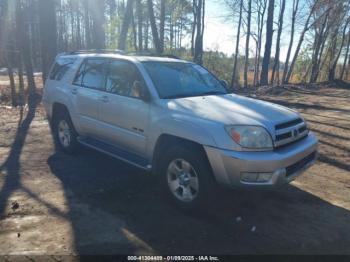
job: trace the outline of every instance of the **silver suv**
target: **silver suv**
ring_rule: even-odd
[[[87,146],[129,163],[139,168],[151,171],[158,176],[167,195],[182,208],[191,209],[203,204],[213,195],[212,190],[218,184],[233,188],[237,186],[259,188],[273,187],[290,182],[314,163],[317,156],[317,138],[308,129],[304,120],[297,112],[282,106],[229,93],[224,82],[219,80],[202,66],[175,58],[127,55],[116,52],[104,53],[74,52],[57,56],[44,89],[43,101],[57,144],[62,151],[69,153],[75,152],[79,144]]]

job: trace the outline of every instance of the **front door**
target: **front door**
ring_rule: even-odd
[[[141,100],[140,95],[135,87],[135,81],[144,85],[143,79],[135,65],[128,61],[124,60],[110,60],[105,89],[106,91],[104,95],[100,97],[100,119],[104,124],[104,135],[106,140],[115,145],[134,153],[142,155],[145,154],[149,119],[150,104]]]

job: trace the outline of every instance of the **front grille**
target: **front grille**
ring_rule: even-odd
[[[308,135],[308,131],[307,127],[305,123],[301,118],[298,118],[293,120],[275,125],[275,148],[277,148],[294,143],[300,140]]]
[[[294,174],[305,167],[310,163],[315,160],[316,156],[316,152],[314,152],[312,153],[294,164],[287,167],[286,170],[286,175],[287,177]]]
[[[283,123],[276,125],[275,128],[276,130],[283,129],[293,126],[297,125],[298,124],[303,123],[303,120],[300,118],[293,120]]]
[[[300,128],[299,129],[300,134],[301,133],[307,130],[306,124],[305,126],[304,126]]]
[[[276,146],[275,145],[275,149],[281,149],[295,143],[300,141],[304,139],[309,135],[307,134],[303,135],[305,136],[300,136],[299,138],[295,140],[290,140],[292,141]]]
[[[289,138],[292,136],[292,132],[288,132],[280,135],[276,135],[276,141],[278,141]]]

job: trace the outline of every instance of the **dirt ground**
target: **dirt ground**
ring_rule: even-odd
[[[307,119],[310,127],[320,138],[320,157],[318,163],[289,185],[273,191],[223,191],[217,198],[217,203],[198,213],[190,215],[177,210],[164,199],[157,188],[154,178],[131,166],[102,154],[86,149],[73,156],[55,152],[50,131],[41,106],[34,111],[24,110],[22,118],[20,110],[1,106],[0,112],[0,255],[19,254],[27,255],[48,254],[64,255],[69,254],[296,254],[350,254],[350,90],[334,88],[300,89],[281,89],[265,94],[259,94],[260,98],[268,100],[295,108]]]

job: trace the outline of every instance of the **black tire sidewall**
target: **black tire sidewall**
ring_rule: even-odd
[[[180,208],[184,210],[193,210],[204,206],[209,204],[209,200],[211,196],[215,183],[214,179],[212,178],[211,169],[206,158],[202,152],[196,148],[191,147],[179,146],[175,146],[167,150],[161,160],[160,171],[160,180],[163,192],[168,198]],[[197,197],[193,201],[189,202],[184,202],[175,197],[171,191],[168,184],[167,177],[167,170],[170,163],[176,159],[182,159],[190,163],[195,170],[197,174],[199,183],[199,189]]]

